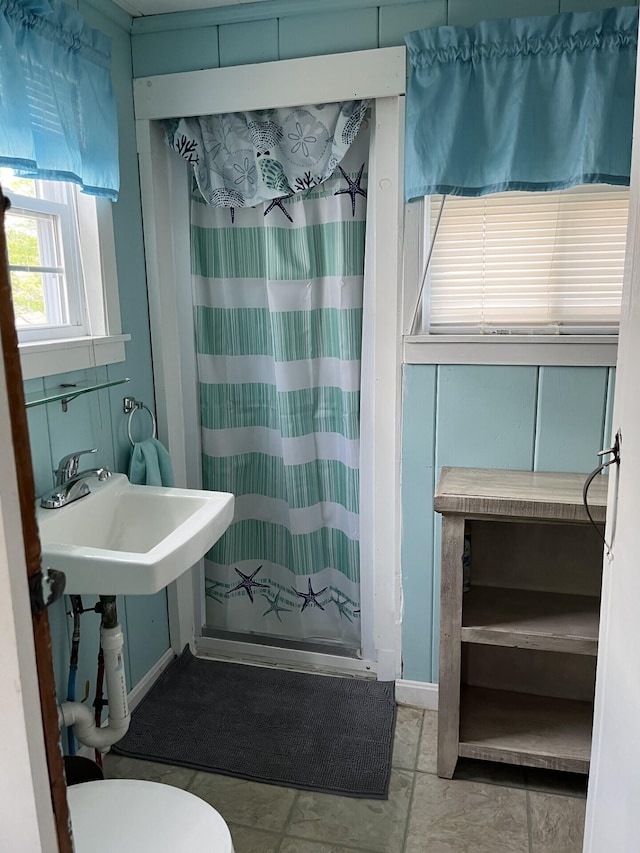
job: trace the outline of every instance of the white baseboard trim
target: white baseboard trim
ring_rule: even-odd
[[[395,683],[395,695],[397,704],[411,706],[427,710],[438,710],[438,684],[421,682],[399,679],[397,679]]]
[[[153,686],[162,673],[174,659],[175,655],[174,651],[170,647],[158,661],[128,693],[128,702],[130,711],[136,710],[135,709]]]

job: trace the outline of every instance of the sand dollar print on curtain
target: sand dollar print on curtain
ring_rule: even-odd
[[[205,488],[232,491],[236,496],[235,521],[205,559],[207,626],[220,630],[339,644],[350,649],[360,647],[359,469],[360,365],[368,140],[364,127],[330,178],[299,193],[243,209],[210,207],[195,190],[192,205],[192,262]],[[315,129],[294,119],[283,128],[292,159],[310,157]]]
[[[367,101],[351,101],[340,103],[183,118],[164,121],[167,145],[191,164],[202,197],[209,205],[228,207],[250,207],[265,201],[310,189],[331,176],[355,139],[367,109]]]

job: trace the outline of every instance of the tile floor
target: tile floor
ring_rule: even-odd
[[[389,797],[388,801],[356,799],[260,784],[218,775],[111,755],[105,758],[105,776],[139,778],[167,783],[190,791],[212,804],[228,822],[236,853],[432,853],[581,853],[586,789],[585,777],[476,762],[460,759],[454,781],[439,779],[435,773],[437,713],[399,706],[398,711]]]

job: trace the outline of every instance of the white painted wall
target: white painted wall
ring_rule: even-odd
[[[611,559],[605,559],[604,568],[592,759],[587,805],[584,848],[587,853],[636,853],[640,848],[640,840],[637,819],[640,800],[640,572],[640,542],[638,535],[640,512],[640,394],[638,376],[640,356],[640,92],[637,84],[627,259],[619,344],[613,431],[622,430],[621,464],[618,472],[613,471],[610,483],[606,537],[612,546]]]
[[[43,735],[21,522],[3,360],[0,352],[0,512],[0,676],[2,680],[0,694],[0,850],[23,853],[54,853],[58,850],[53,815]]]

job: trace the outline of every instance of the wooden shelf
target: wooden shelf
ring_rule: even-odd
[[[443,467],[434,497],[434,508],[437,512],[462,514],[468,516],[521,518],[565,522],[589,522],[582,501],[582,490],[587,474],[458,468]],[[589,492],[589,500],[592,517],[598,522],[604,522],[606,514],[608,476],[595,478]]]
[[[600,601],[597,597],[482,586],[473,586],[463,597],[461,637],[462,642],[506,646],[597,656]]]
[[[588,774],[590,757],[593,710],[593,703],[464,686],[461,691],[459,756]]]

